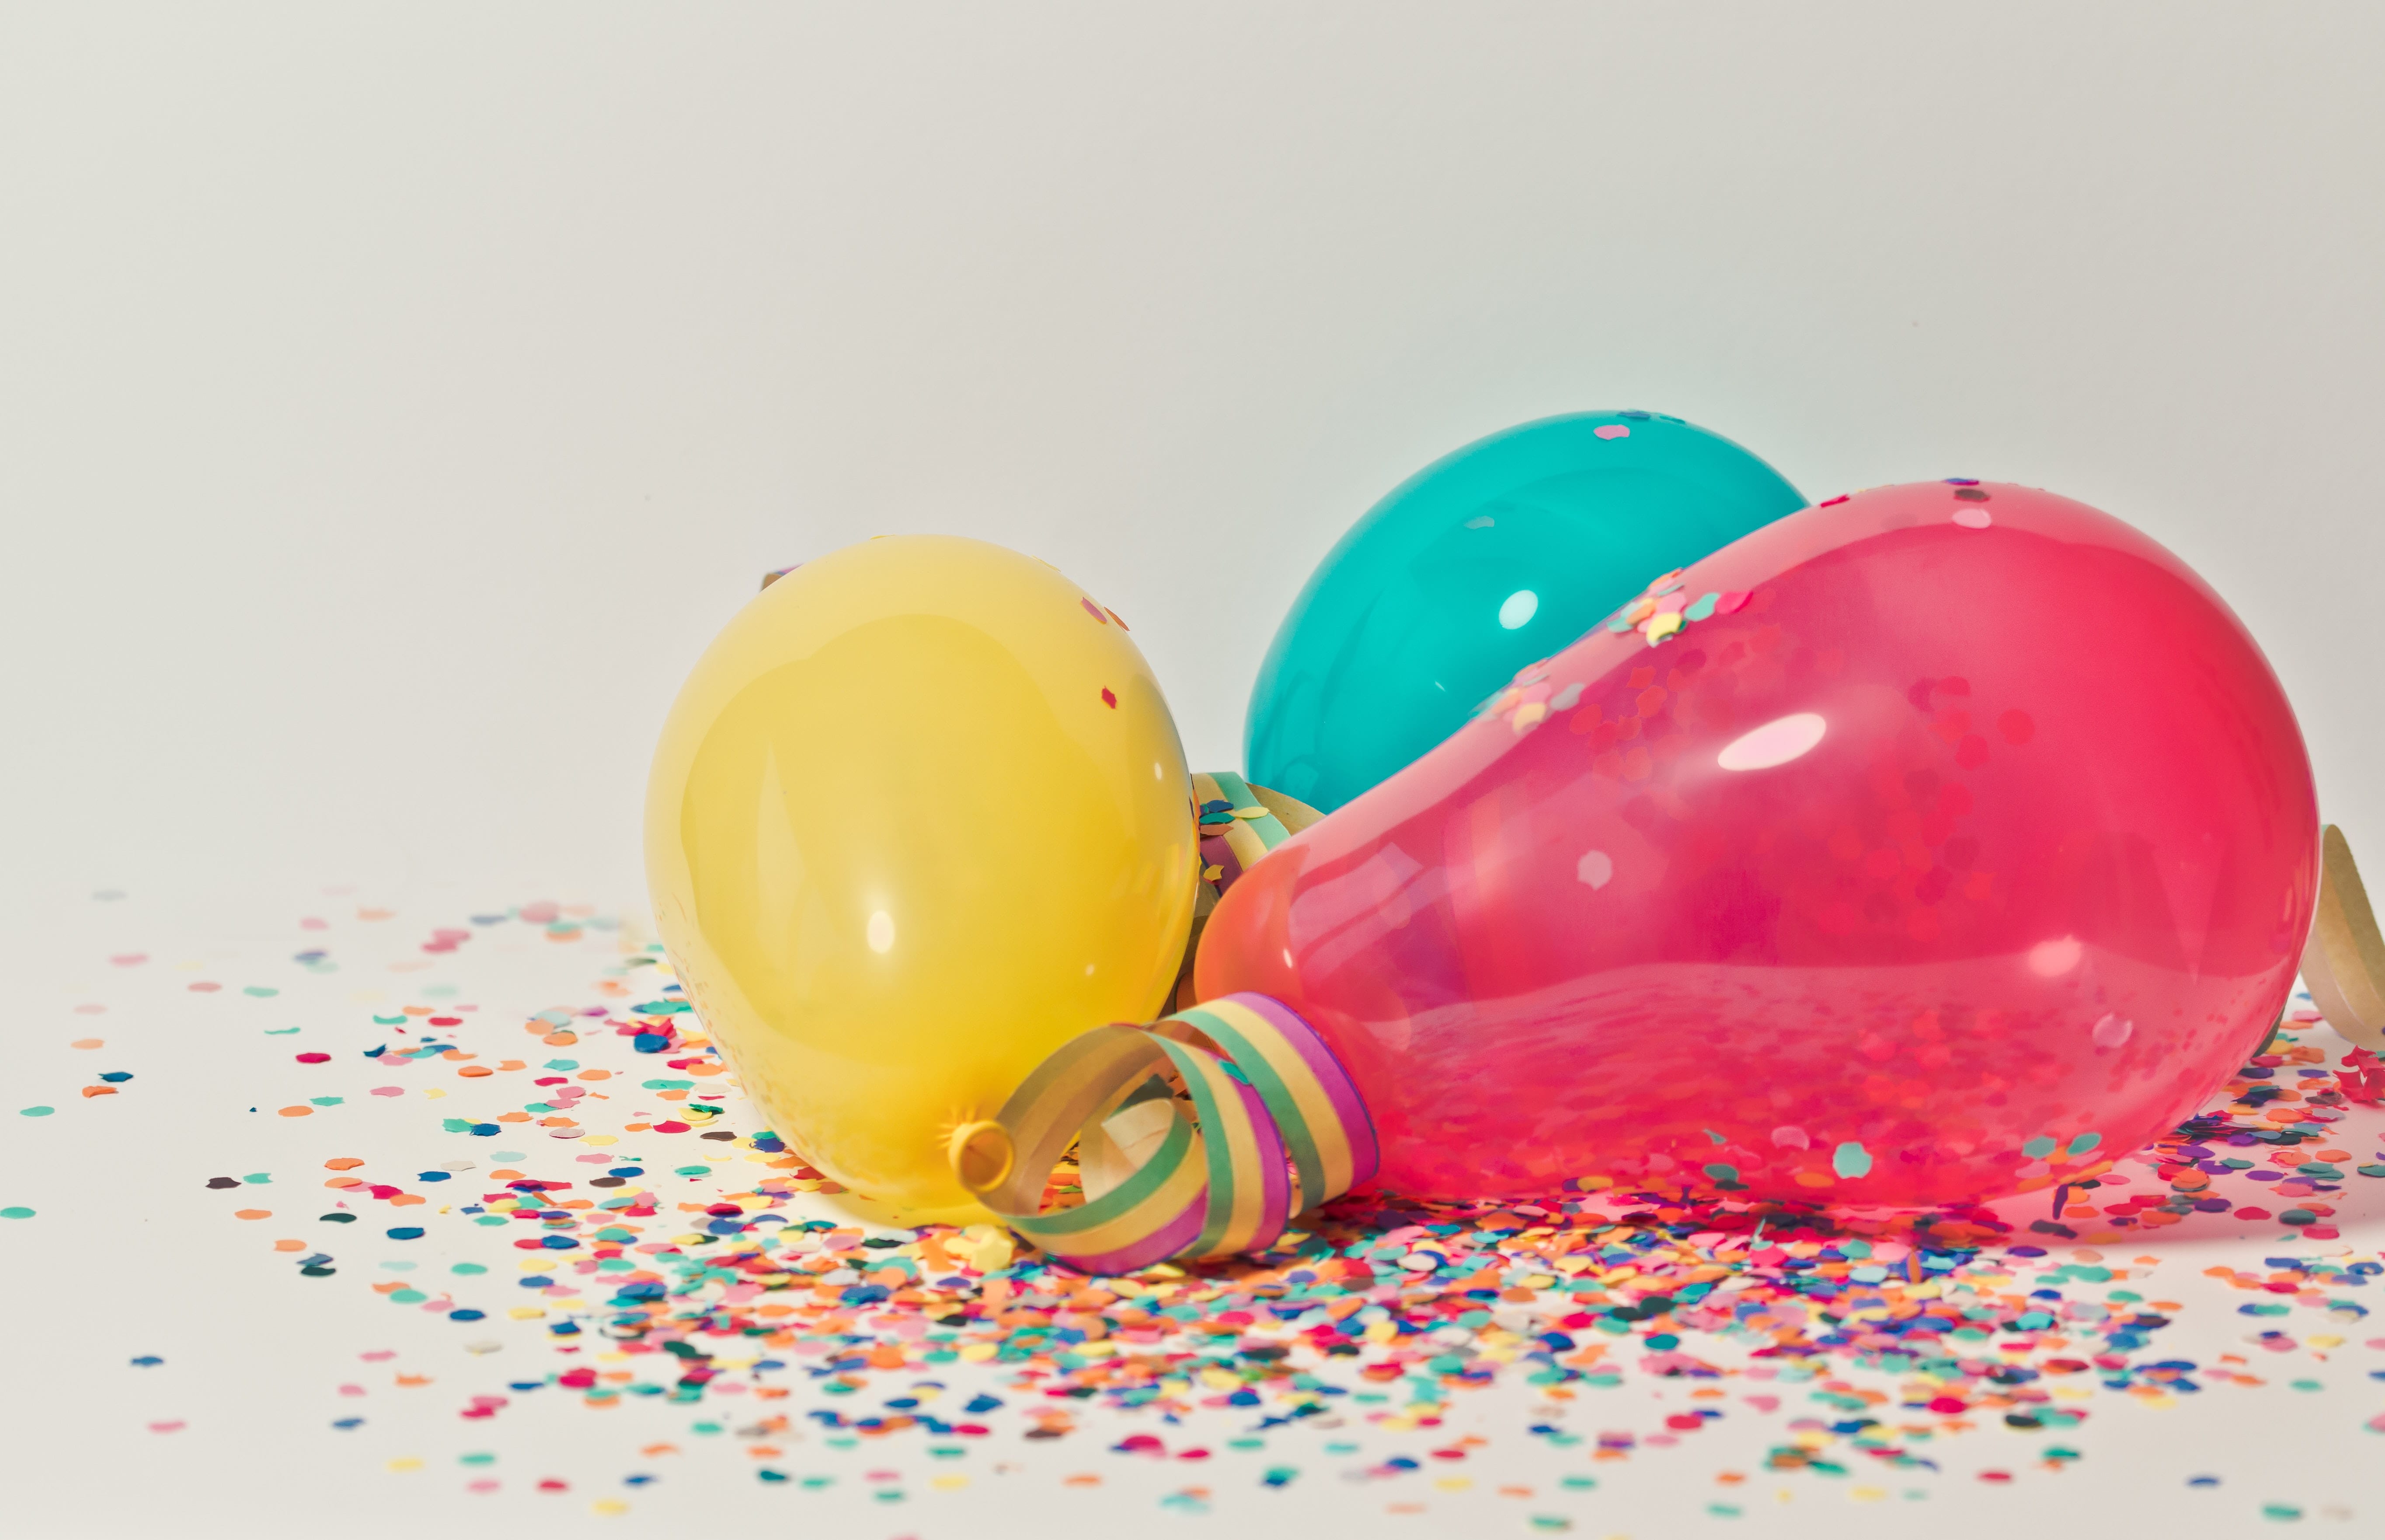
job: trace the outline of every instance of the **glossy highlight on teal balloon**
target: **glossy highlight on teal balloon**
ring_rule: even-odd
[[[1685,566],[1803,507],[1807,500],[1769,465],[1725,438],[1673,417],[1642,411],[1593,411],[1545,418],[1480,439],[1430,465],[1382,499],[1336,545],[1296,599],[1263,661],[1246,722],[1248,778],[1330,812],[1437,746],[1523,666],[1562,650],[1668,570]]]

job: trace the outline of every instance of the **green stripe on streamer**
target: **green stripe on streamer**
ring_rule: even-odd
[[[1198,1136],[1191,1121],[1176,1117],[1160,1148],[1124,1184],[1078,1208],[1025,1217],[1008,1217],[1012,1227],[1046,1251],[1062,1252],[1067,1239],[1118,1219],[1158,1196],[1171,1175],[1199,1153],[1195,1147]]]
[[[1299,1180],[1292,1206],[1295,1213],[1326,1199],[1324,1167],[1316,1143],[1289,1087],[1265,1058],[1263,1051],[1221,1014],[1197,1007],[1178,1013],[1176,1019],[1195,1026],[1211,1038],[1228,1057],[1230,1070],[1258,1092],[1276,1122]]]
[[[1247,825],[1258,837],[1265,847],[1270,850],[1290,837],[1291,833],[1272,812],[1265,809],[1265,805],[1242,778],[1231,771],[1207,772],[1218,787],[1222,796],[1235,809],[1259,808],[1263,811],[1260,817],[1237,820]]]
[[[1293,1215],[1371,1177],[1378,1158],[1370,1121],[1345,1071],[1311,1029],[1276,1001],[1235,995],[1145,1026],[1118,1024],[1094,1029],[1056,1049],[1009,1098],[996,1120],[955,1130],[951,1151],[956,1175],[1024,1238],[1073,1267],[1093,1273],[1128,1272],[1173,1258],[1200,1258],[1271,1246]],[[1047,1213],[1041,1200],[1051,1171],[1072,1141],[1079,1151],[1086,1201]],[[1149,1085],[1155,1070],[1171,1089],[1163,1096]]]

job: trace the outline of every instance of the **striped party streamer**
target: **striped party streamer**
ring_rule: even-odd
[[[1199,772],[1192,776],[1195,840],[1200,866],[1194,914],[1178,980],[1168,1000],[1177,1008],[1188,1008],[1196,1001],[1192,967],[1207,917],[1233,881],[1289,838],[1324,816],[1307,805],[1265,786],[1253,785],[1230,771]]]
[[[1206,1258],[1267,1248],[1294,1215],[1347,1191],[1374,1174],[1379,1158],[1371,1122],[1348,1075],[1313,1030],[1281,1004],[1260,994],[1237,994],[1204,1003],[1146,1026],[1114,1024],[1085,1033],[1051,1055],[1008,1099],[997,1119],[956,1129],[950,1148],[956,1175],[1024,1238],[1072,1266],[1091,1273],[1125,1273],[1172,1258]],[[1074,1140],[1086,1199],[1080,1207],[1043,1211],[1047,1178]]]

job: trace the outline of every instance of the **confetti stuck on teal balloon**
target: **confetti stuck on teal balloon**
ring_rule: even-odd
[[[1330,812],[1417,758],[1467,721],[1476,707],[1525,666],[1563,649],[1637,594],[1652,573],[1682,568],[1805,505],[1802,495],[1761,459],[1718,435],[1661,413],[1603,410],[1552,417],[1494,433],[1437,460],[1395,488],[1344,533],[1301,591],[1268,649],[1250,702],[1244,750],[1249,779]],[[1722,595],[1695,600],[1710,615]]]

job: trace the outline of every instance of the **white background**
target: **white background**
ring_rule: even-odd
[[[965,531],[1051,558],[1128,617],[1170,693],[1195,764],[1237,765],[1249,679],[1291,595],[1337,534],[1405,473],[1482,432],[1563,408],[1636,406],[1677,412],[1741,440],[1817,497],[1863,484],[1962,473],[2052,486],[2140,523],[2208,575],[2266,647],[2302,713],[2328,815],[2385,850],[2375,620],[2385,115],[2385,11],[2369,5],[1710,5],[111,6],[53,1],[0,7],[1,851],[19,895],[350,880],[636,904],[638,799],[652,735],[684,670],[764,570],[885,531]]]
[[[763,570],[885,531],[967,532],[1047,557],[1127,616],[1169,691],[1195,765],[1237,765],[1248,682],[1285,605],[1339,532],[1412,470],[1485,432],[1566,408],[1633,406],[1680,413],[1762,453],[1809,495],[1956,473],[2052,486],[2141,524],[2200,569],[2247,620],[2301,709],[2326,812],[2385,863],[2376,592],[2385,177],[2385,9],[2373,5],[1401,4],[154,6],[0,1],[0,905],[33,908],[0,933],[27,1014],[6,1074],[65,1109],[52,1123],[8,1118],[10,1199],[43,1210],[14,1234],[12,1491],[39,1498],[29,1534],[319,1533],[323,1524],[470,1533],[450,1503],[380,1485],[386,1439],[326,1455],[327,1354],[364,1327],[328,1294],[262,1322],[248,1253],[198,1234],[196,1171],[268,1163],[232,1099],[251,1058],[227,1058],[173,969],[280,967],[324,883],[399,906],[413,929],[540,895],[636,909],[639,799],[652,737],[683,671]],[[2140,1521],[2174,1534],[2241,1534],[2266,1497],[2352,1504],[2369,1404],[2345,1393],[2102,1421],[2095,1476],[1947,1492],[1931,1514],[2003,1529]],[[97,993],[139,1096],[82,1101],[68,1001]],[[1816,1532],[1912,1533],[1913,1509],[1829,1508],[1800,1521]],[[1087,1511],[997,1507],[938,1521],[1054,1532]],[[681,1533],[701,1484],[641,1508],[625,1532]],[[1668,1466],[1614,1495],[1664,1534]],[[2195,1303],[2197,1354],[2231,1344],[2231,1299]],[[2184,1474],[2225,1455],[2225,1505],[2194,1509]],[[103,958],[145,947],[159,976],[137,988]],[[1297,1492],[1326,1523],[1344,1499],[1321,1475]],[[189,1434],[144,1443],[139,1417],[190,1414]],[[155,1380],[114,1367],[138,1350],[169,1355]],[[506,973],[491,1008],[543,998]]]

